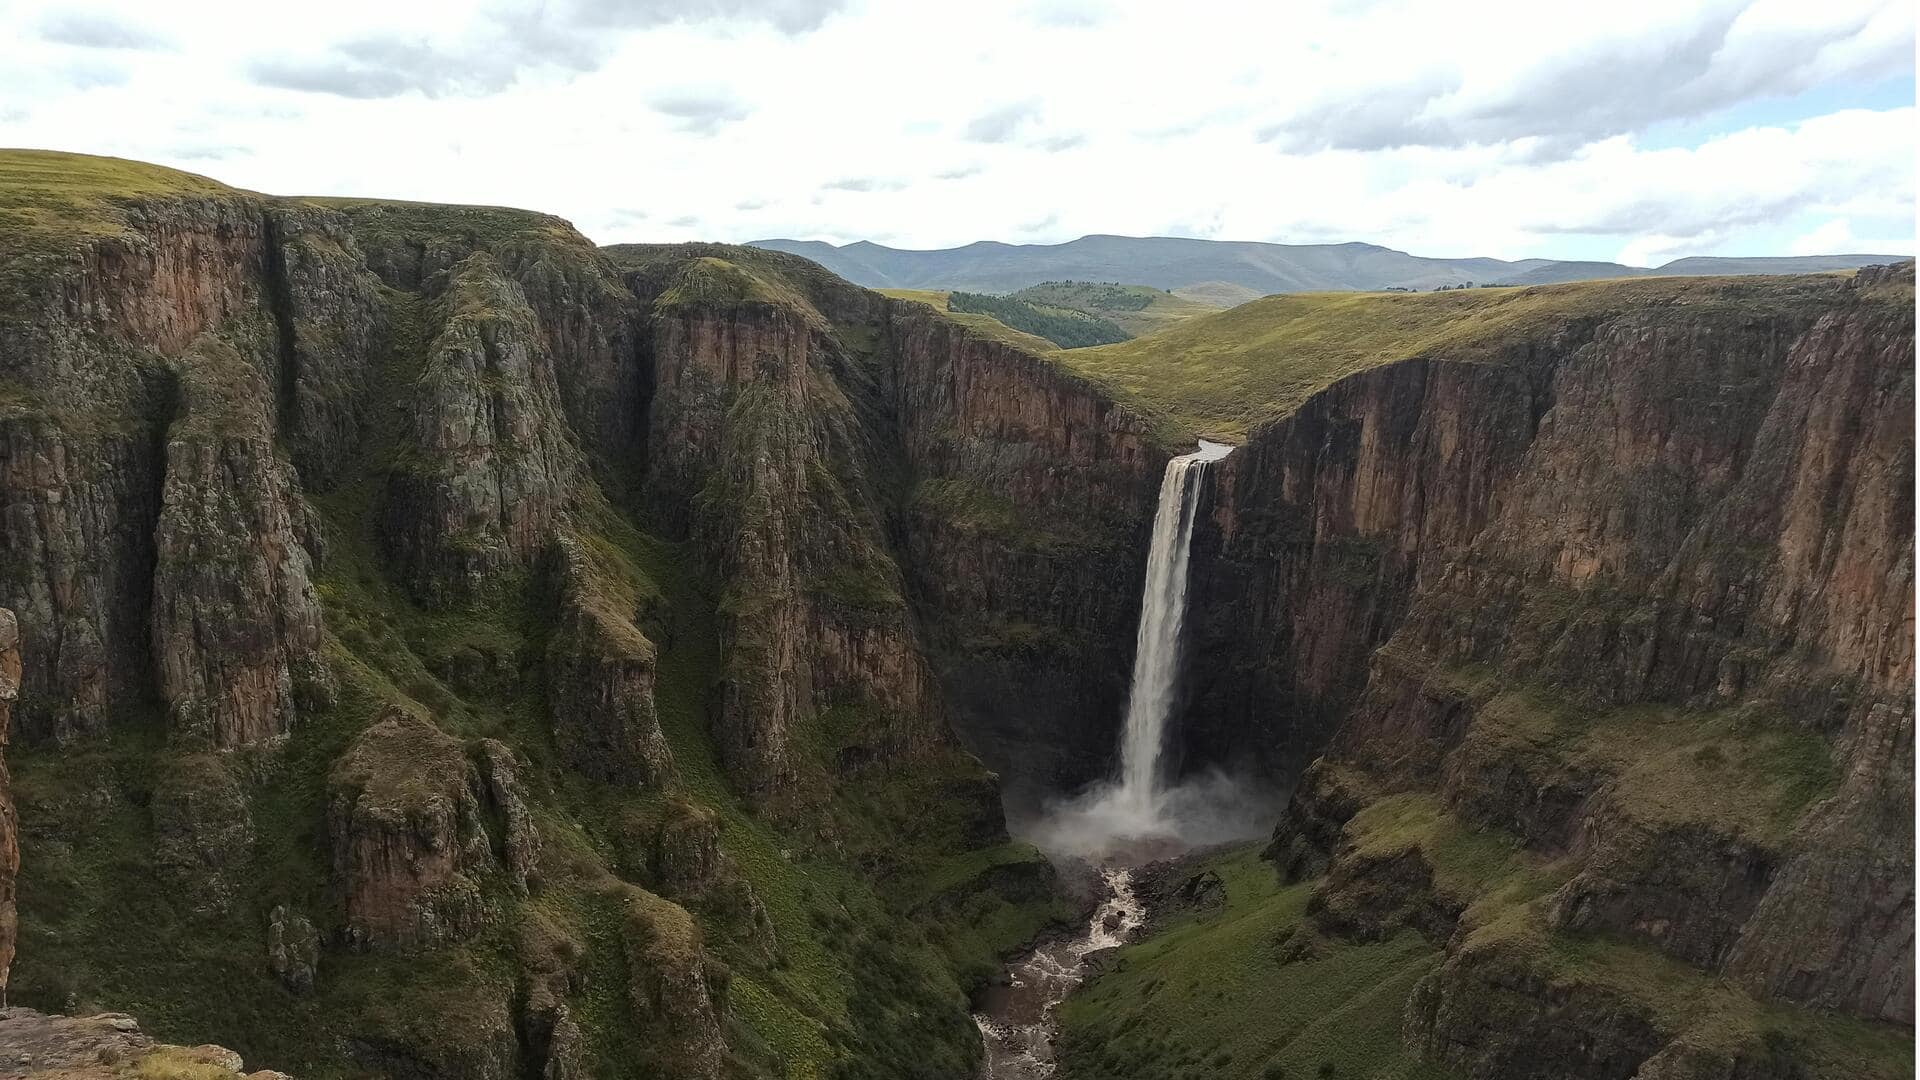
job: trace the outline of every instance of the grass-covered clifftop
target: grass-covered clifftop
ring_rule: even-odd
[[[1344,377],[1392,361],[1421,357],[1499,362],[1508,351],[1543,341],[1572,323],[1650,306],[1681,305],[1739,310],[1809,304],[1832,290],[1829,279],[1650,278],[1586,282],[1528,288],[1492,288],[1423,293],[1317,293],[1268,296],[1225,311],[1189,318],[1159,332],[1127,342],[1060,353],[1057,362],[1093,380],[1171,429],[1239,442],[1260,424],[1286,415],[1315,392]]]

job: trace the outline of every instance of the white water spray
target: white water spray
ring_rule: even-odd
[[[1159,494],[1136,638],[1136,652],[1123,737],[1121,779],[1116,799],[1143,815],[1151,813],[1159,790],[1159,764],[1165,726],[1172,708],[1180,667],[1182,630],[1185,616],[1191,541],[1201,485],[1210,464],[1226,456],[1232,447],[1203,441],[1196,452],[1169,460]]]

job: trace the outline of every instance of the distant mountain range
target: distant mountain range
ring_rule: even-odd
[[[1068,281],[1120,282],[1176,290],[1198,300],[1204,292],[1220,297],[1292,292],[1403,289],[1424,290],[1467,283],[1524,285],[1588,279],[1655,275],[1782,274],[1836,270],[1903,260],[1906,256],[1863,254],[1761,258],[1683,258],[1651,269],[1610,262],[1426,258],[1367,243],[1302,245],[1175,238],[1095,235],[1056,245],[1014,245],[987,241],[941,250],[903,250],[864,241],[838,246],[823,242],[774,239],[755,241],[754,246],[801,255],[860,285],[875,288],[938,289],[1007,293],[1045,282]]]

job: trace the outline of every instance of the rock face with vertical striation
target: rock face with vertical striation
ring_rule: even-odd
[[[885,440],[898,426],[887,356],[873,345],[885,308],[879,298],[817,276],[792,280],[765,265],[737,264],[709,254],[667,261],[656,256],[637,273],[654,277],[652,428],[647,497],[665,520],[680,521],[727,587],[721,600],[723,673],[715,733],[735,783],[777,801],[819,786],[818,770],[919,757],[947,739],[931,672],[903,593],[902,573],[888,544],[888,511],[904,462]],[[833,714],[853,725],[825,763],[795,752],[795,736]]]
[[[707,954],[699,927],[684,908],[634,887],[625,895],[622,932],[626,945],[629,974],[627,991],[634,1016],[647,1037],[649,1054],[660,1074],[707,1080],[725,1075],[727,1048],[723,1034],[723,1020],[727,1007],[728,974],[725,967]]]
[[[267,300],[274,324],[279,364],[272,403],[304,486],[312,490],[327,490],[338,480],[365,438],[375,410],[381,356],[393,346],[393,330],[379,280],[369,271],[348,219],[337,211],[285,203],[266,210],[268,250]]]
[[[1148,536],[1161,472],[1169,455],[1140,417],[1058,367],[982,335],[967,332],[920,303],[893,301],[888,308],[885,334],[894,354],[902,440],[915,480],[908,504],[905,566],[917,607],[926,620],[958,729],[1008,784],[1010,796],[1021,803],[1042,792],[1068,790],[1104,774],[1111,763],[1114,720],[1123,713]]]
[[[423,604],[446,606],[485,600],[511,570],[530,566],[547,544],[559,515],[564,514],[580,462],[561,418],[553,370],[523,293],[486,253],[476,253],[453,268],[432,305],[439,326],[427,347],[424,368],[412,385],[407,424],[389,480],[382,532],[406,582]]]
[[[269,741],[287,733],[300,701],[324,702],[328,678],[319,659],[321,615],[310,577],[310,559],[296,536],[297,491],[289,469],[275,451],[265,380],[225,341],[202,338],[175,365],[179,404],[166,436],[166,473],[155,534],[152,613],[155,667],[162,696],[169,702],[174,737],[223,749]]]

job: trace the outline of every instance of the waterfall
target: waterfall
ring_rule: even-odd
[[[1044,807],[1039,816],[1009,825],[1049,854],[1091,859],[1109,867],[1167,857],[1190,847],[1236,841],[1266,834],[1279,807],[1273,790],[1215,768],[1170,786],[1164,783],[1162,760],[1166,729],[1178,690],[1187,599],[1190,547],[1204,483],[1212,464],[1228,455],[1230,447],[1201,440],[1198,451],[1170,460],[1164,473],[1154,521],[1136,638],[1136,652],[1121,743],[1119,775]]]
[[[1211,463],[1226,456],[1232,447],[1202,440],[1197,451],[1169,460],[1160,489],[1143,591],[1134,665],[1122,738],[1119,801],[1143,815],[1150,814],[1159,793],[1161,753],[1165,726],[1172,708],[1180,669],[1182,627],[1186,608],[1190,546],[1202,482]]]

